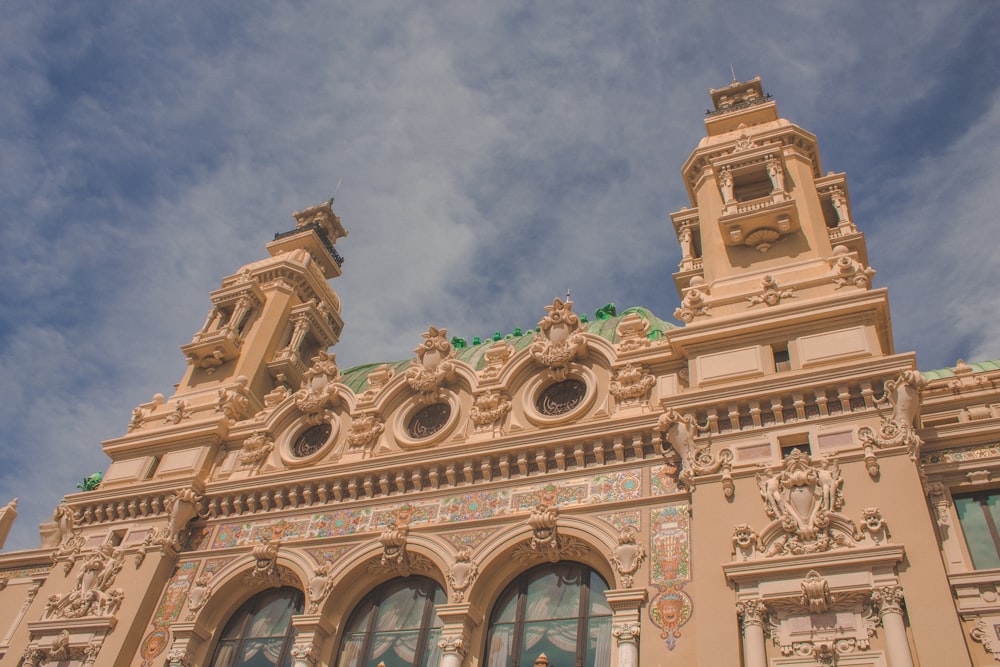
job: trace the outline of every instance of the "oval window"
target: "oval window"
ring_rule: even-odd
[[[420,409],[411,419],[408,426],[408,433],[411,438],[418,439],[429,437],[443,428],[446,424],[451,414],[451,406],[447,403],[434,403]]]
[[[292,445],[291,450],[292,455],[297,458],[304,458],[313,454],[320,450],[328,440],[332,431],[332,426],[328,423],[322,423],[309,428],[299,435]]]
[[[578,379],[569,379],[548,386],[540,393],[536,403],[536,408],[541,415],[550,416],[562,415],[569,412],[578,406],[583,400],[586,394],[586,384]]]

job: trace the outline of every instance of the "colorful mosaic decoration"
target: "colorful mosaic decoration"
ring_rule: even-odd
[[[4,569],[0,570],[0,578],[15,579],[24,578],[47,573],[52,567],[48,565],[38,566]]]
[[[238,557],[232,556],[228,557],[223,557],[210,559],[206,560],[202,572],[204,574],[213,575],[220,571],[229,563],[235,560]]]
[[[641,512],[637,510],[635,511],[629,511],[598,515],[598,518],[604,521],[612,526],[620,532],[627,526],[634,528],[637,532],[641,530]]]
[[[232,522],[219,525],[212,540],[204,540],[210,549],[222,549],[253,544],[261,540],[280,539],[286,543],[304,539],[345,536],[357,533],[375,532],[393,521],[400,525],[439,525],[458,522],[488,519],[505,515],[526,513],[539,504],[566,507],[636,500],[643,496],[640,472],[626,471],[488,492],[476,491],[417,504],[405,503],[322,512],[294,519],[247,521]]]
[[[690,618],[693,612],[693,606],[690,598],[683,590],[684,585],[691,580],[690,561],[690,509],[686,503],[650,510],[650,587],[656,591],[652,597],[648,610],[650,619],[660,630],[668,649],[673,650],[681,634],[679,630]]]
[[[982,459],[1000,457],[1000,443],[966,447],[961,448],[947,449],[926,454],[921,457],[921,464],[932,464],[978,460]]]
[[[169,636],[168,627],[179,617],[199,564],[199,561],[189,561],[179,565],[177,570],[167,585],[163,596],[151,623],[153,630],[144,639],[140,648],[140,654],[143,660],[142,667],[151,667],[154,659],[166,649]]]
[[[488,529],[457,532],[441,534],[441,536],[455,546],[459,550],[466,547],[475,548],[493,534],[495,531]]]
[[[650,469],[651,480],[650,489],[650,495],[655,496],[669,495],[684,490],[683,483],[678,480],[679,469],[677,465],[669,463],[664,465],[655,466]]]
[[[322,547],[305,550],[315,561],[318,565],[328,561],[333,562],[340,558],[344,554],[355,546],[353,543],[349,545],[341,545],[330,547]]]

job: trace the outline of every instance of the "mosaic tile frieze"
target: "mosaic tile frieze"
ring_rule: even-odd
[[[347,552],[356,546],[354,543],[347,545],[340,545],[329,547],[322,547],[305,550],[314,560],[318,565],[328,561],[332,562],[337,560]]]
[[[0,578],[12,579],[25,578],[48,573],[51,569],[51,565],[43,565],[41,566],[34,566],[14,568],[4,569],[0,569]]]
[[[1000,443],[992,443],[994,444],[972,446],[959,448],[947,449],[928,453],[921,456],[921,464],[931,464],[957,462],[986,459],[989,458],[1000,458]]]
[[[427,502],[384,505],[376,508],[366,507],[319,512],[302,518],[273,520],[263,518],[253,521],[244,520],[221,524],[217,528],[213,539],[203,541],[211,550],[251,545],[261,540],[280,538],[284,542],[326,537],[341,537],[357,533],[376,532],[389,523],[404,525],[435,525],[487,519],[514,514],[525,514],[538,504],[557,505],[562,508],[641,499],[642,495],[641,473],[637,471],[625,471],[568,480],[555,483],[551,482],[489,491],[472,491]]]
[[[637,510],[635,511],[627,511],[598,515],[599,519],[607,523],[620,532],[627,526],[633,528],[638,533],[641,529],[641,512]]]
[[[189,590],[193,582],[199,565],[199,561],[188,561],[180,565],[166,587],[160,603],[153,617],[152,624],[153,630],[145,636],[140,647],[140,655],[143,659],[142,667],[152,667],[154,659],[166,649],[169,638],[169,626],[179,618]]]
[[[446,540],[454,546],[457,551],[467,547],[474,549],[496,532],[491,529],[480,529],[482,530],[463,531],[451,533],[445,533],[440,536]]]
[[[650,470],[650,495],[655,496],[669,495],[684,490],[684,484],[678,480],[679,470],[677,465],[669,463],[663,465],[653,466]]]
[[[680,635],[679,629],[688,621],[693,613],[692,599],[682,590],[691,579],[690,556],[690,507],[686,504],[679,504],[650,510],[650,555],[649,582],[652,593],[648,611],[650,619],[660,631],[660,635],[669,649],[673,650]]]

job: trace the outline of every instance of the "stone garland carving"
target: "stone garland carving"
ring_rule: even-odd
[[[124,597],[124,590],[111,587],[123,564],[123,554],[109,545],[105,546],[87,557],[76,580],[74,589],[68,593],[50,595],[45,606],[45,618],[73,619],[87,617],[109,616],[116,613]]]
[[[500,392],[494,392],[491,388],[475,397],[474,404],[470,412],[470,417],[477,430],[487,430],[503,418],[512,408],[511,402],[507,396]]]
[[[609,391],[619,402],[626,405],[640,403],[642,399],[648,395],[656,380],[652,374],[645,372],[644,368],[640,365],[629,363],[616,372],[609,384]]]
[[[722,484],[726,497],[732,497],[734,490],[734,484],[731,477],[732,451],[728,449],[721,449],[717,455],[712,455],[710,439],[702,444],[696,444],[694,438],[697,433],[709,431],[708,426],[698,425],[693,415],[683,415],[671,407],[659,418],[656,430],[661,437],[661,453],[666,460],[671,457],[662,446],[662,439],[666,439],[672,449],[680,458],[682,466],[680,477],[683,481],[693,486],[697,476],[711,474],[721,471],[723,475]]]
[[[572,311],[573,301],[564,302],[556,297],[551,306],[544,307],[547,313],[538,323],[539,331],[529,348],[529,353],[541,364],[547,367],[556,381],[564,381],[567,375],[569,364],[587,353],[587,340],[580,329],[581,323],[579,316]]]
[[[877,272],[870,267],[866,267],[857,260],[849,256],[849,250],[846,246],[838,245],[833,250],[833,257],[830,261],[834,274],[834,282],[838,289],[851,285],[861,289],[868,289]]]
[[[646,348],[651,345],[648,335],[651,327],[649,322],[635,312],[629,312],[621,319],[615,331],[619,340],[618,347],[620,353],[626,353]]]
[[[453,591],[454,602],[460,603],[464,601],[464,595],[469,586],[474,582],[478,575],[478,566],[472,559],[472,548],[467,546],[459,550],[456,556],[455,561],[447,574],[448,581]]]
[[[886,382],[883,396],[877,399],[877,403],[889,403],[893,409],[891,415],[882,419],[877,431],[867,426],[859,428],[858,436],[865,448],[866,466],[870,475],[874,478],[878,475],[879,469],[875,454],[876,449],[900,446],[905,446],[912,460],[917,460],[923,441],[915,432],[916,421],[919,415],[920,403],[920,392],[927,383],[926,379],[917,371],[907,371],[901,373],[896,380]]]
[[[194,620],[197,614],[208,602],[213,592],[210,586],[211,579],[211,575],[207,573],[202,573],[195,581],[188,594],[188,608],[187,621]]]
[[[774,306],[779,304],[783,298],[795,297],[793,288],[781,289],[775,279],[770,275],[766,275],[762,277],[760,284],[762,290],[759,294],[748,297],[748,308],[761,304],[769,306]]]
[[[711,306],[705,298],[711,295],[709,288],[704,285],[704,279],[696,276],[691,279],[688,287],[685,291],[680,307],[676,309],[673,314],[675,318],[687,324],[692,323],[695,318],[709,315],[708,310]]]
[[[252,418],[255,412],[252,407],[250,391],[248,386],[249,382],[247,376],[241,375],[235,378],[235,384],[218,390],[215,412],[222,412],[231,424]]]
[[[572,537],[559,535],[558,528],[559,509],[555,507],[541,503],[532,509],[528,522],[532,530],[532,536],[525,543],[517,545],[513,553],[514,558],[520,561],[528,561],[541,558],[551,562],[557,562],[564,558],[572,558],[581,556],[589,550],[587,545]]]
[[[630,525],[625,525],[620,532],[617,546],[610,552],[610,562],[621,577],[623,586],[630,589],[634,583],[634,577],[642,563],[648,556],[645,547],[637,542],[635,528]]]
[[[264,431],[254,431],[243,443],[240,451],[237,456],[239,462],[242,466],[250,468],[250,475],[259,475],[274,447],[274,443],[272,437]]]
[[[431,403],[437,400],[440,388],[454,379],[456,373],[453,358],[453,348],[447,337],[447,329],[438,329],[432,326],[427,332],[422,334],[425,341],[413,350],[418,358],[410,360],[410,365],[405,372],[405,377],[410,387],[419,393],[421,402]]]
[[[332,419],[330,408],[334,407],[337,403],[336,383],[340,380],[340,373],[336,364],[335,355],[321,350],[316,357],[312,357],[312,366],[305,371],[299,390],[293,394],[297,408],[306,415],[306,423],[310,425],[316,425]]]
[[[366,413],[354,417],[350,426],[347,436],[347,443],[349,448],[354,449],[361,449],[373,444],[384,431],[385,427],[383,421],[373,413]]]
[[[736,526],[733,535],[734,557],[741,560],[749,560],[760,554],[765,558],[780,555],[816,553],[841,548],[849,548],[866,539],[878,544],[888,539],[888,529],[877,507],[864,509],[864,524],[860,529],[851,519],[840,513],[844,503],[842,492],[843,482],[838,464],[825,460],[819,465],[814,465],[810,456],[796,449],[784,461],[782,466],[767,469],[765,474],[757,473],[756,478],[766,513],[773,521],[757,535],[747,524]]]
[[[332,575],[334,565],[331,561],[326,561],[316,568],[308,583],[307,591],[309,603],[308,613],[312,614],[317,613],[321,605],[329,595],[333,588],[334,582]]]

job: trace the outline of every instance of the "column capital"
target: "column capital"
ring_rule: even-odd
[[[648,598],[648,594],[646,589],[633,589],[610,589],[605,591],[605,596],[607,601],[613,612],[623,611],[641,608]]]
[[[903,612],[902,604],[904,599],[902,587],[896,584],[880,586],[874,588],[871,594],[871,598],[873,605],[879,616],[880,620],[887,614],[896,614],[901,616]]]
[[[465,638],[460,634],[443,634],[438,642],[438,646],[444,654],[454,654],[463,657],[467,654],[467,648]]]
[[[741,619],[743,629],[749,626],[758,626],[763,629],[766,628],[766,623],[768,612],[767,606],[762,598],[744,600],[737,602],[736,607],[737,612]]]

